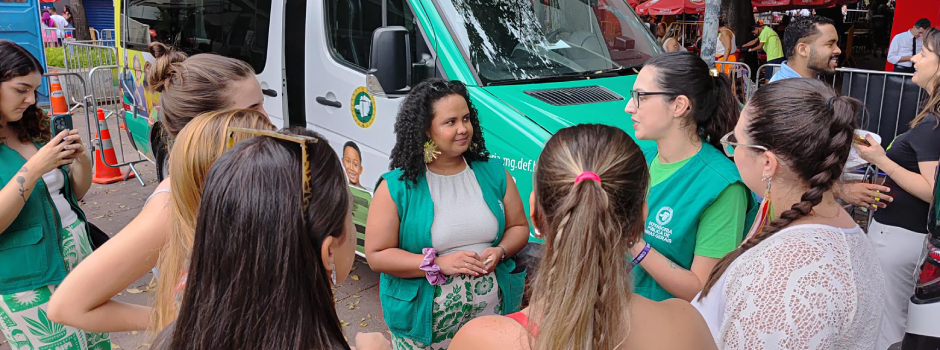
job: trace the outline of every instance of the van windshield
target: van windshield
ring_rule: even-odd
[[[537,80],[564,80],[565,76],[574,78],[612,72],[632,72],[631,68],[641,65],[653,56],[659,55],[662,51],[653,39],[647,28],[623,0],[438,0],[440,9],[462,50],[469,55],[470,62],[484,85],[501,84]]]

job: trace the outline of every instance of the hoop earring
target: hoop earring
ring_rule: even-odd
[[[334,286],[337,285],[337,279],[336,272],[336,268],[334,263],[331,263],[331,279],[332,283]]]
[[[429,139],[424,143],[424,163],[430,163],[432,162],[442,153],[438,151],[436,143],[433,140]]]

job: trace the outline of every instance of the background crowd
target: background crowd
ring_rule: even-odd
[[[639,72],[623,113],[630,114],[636,139],[654,141],[644,150],[620,128],[581,124],[562,129],[548,140],[536,164],[529,214],[503,163],[490,159],[479,118],[463,83],[433,79],[417,84],[406,98],[397,118],[390,170],[378,182],[366,225],[366,257],[371,268],[381,273],[380,299],[390,334],[359,334],[354,341],[357,349],[604,349],[629,348],[750,349],[885,349],[903,336],[913,274],[925,231],[916,224],[926,217],[940,152],[940,31],[924,29],[922,49],[908,58],[915,72],[913,80],[930,94],[924,110],[887,151],[869,135],[865,146],[854,137],[863,105],[839,94],[814,76],[835,72],[839,35],[825,18],[805,15],[788,24],[782,40],[755,26],[756,41],[744,46],[779,51],[783,68],[741,108],[727,76],[689,52],[674,52],[651,59]],[[150,330],[156,349],[349,349],[334,308],[332,287],[346,279],[354,261],[355,237],[347,179],[338,156],[320,134],[301,128],[275,130],[264,112],[261,89],[249,64],[209,53],[190,56],[155,42],[148,89],[162,93],[160,103],[171,146],[170,177],[158,186],[139,215],[109,242],[92,252],[87,221],[76,201],[90,188],[90,160],[76,130],[51,135],[48,116],[35,105],[43,67],[20,46],[0,40],[0,209],[0,327],[5,337],[37,349],[67,340],[80,349],[109,349],[108,331]],[[888,174],[882,186],[843,182],[840,177],[852,149]],[[122,289],[156,267],[159,285],[153,306],[124,304],[111,299]],[[843,208],[842,202],[879,209],[866,233]],[[520,264],[514,257],[526,247],[530,230],[544,242],[538,263]],[[733,51],[733,34],[728,30],[723,54]]]

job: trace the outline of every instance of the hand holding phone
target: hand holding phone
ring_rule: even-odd
[[[52,135],[57,135],[65,130],[73,130],[73,122],[71,114],[61,114],[52,116],[51,121],[52,131]]]

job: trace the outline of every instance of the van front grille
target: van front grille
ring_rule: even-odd
[[[584,87],[525,91],[526,94],[552,105],[559,106],[565,106],[594,103],[616,101],[623,100],[623,97],[601,86],[586,86]]]

